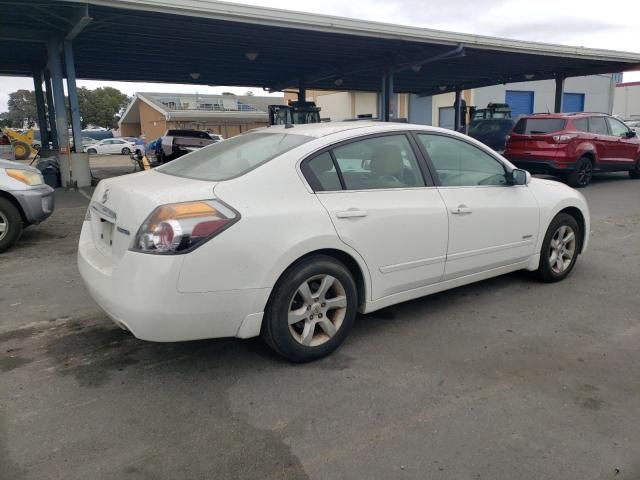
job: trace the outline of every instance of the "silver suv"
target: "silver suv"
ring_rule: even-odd
[[[21,163],[0,159],[0,253],[4,252],[15,244],[20,237],[24,228],[33,224],[38,224],[50,216],[54,209],[54,189],[46,185],[39,170]]]

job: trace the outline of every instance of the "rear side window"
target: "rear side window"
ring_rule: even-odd
[[[249,133],[237,136],[223,142],[217,142],[201,149],[197,150],[156,169],[164,173],[178,176],[211,181],[221,181],[242,175],[251,170],[288,151],[312,140],[313,137],[294,134],[264,133]]]
[[[577,119],[573,120],[574,129],[577,131],[583,132],[587,132],[589,131],[588,124],[588,119],[586,118],[579,118],[581,119]]]
[[[558,118],[523,118],[519,120],[514,129],[514,133],[531,135],[542,134],[547,134],[559,131],[564,129],[566,124],[566,120]]]
[[[605,117],[589,117],[589,132],[597,134],[607,135],[609,134],[606,122]]]
[[[302,164],[302,171],[314,191],[338,191],[342,189],[339,177],[334,165],[330,152],[325,152],[307,162]]]
[[[421,187],[425,184],[412,148],[406,136],[402,134],[368,138],[337,147],[333,151],[338,167],[341,172],[347,190],[383,189],[396,188]]]

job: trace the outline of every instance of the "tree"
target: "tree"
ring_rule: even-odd
[[[22,89],[9,94],[8,107],[8,114],[5,119],[10,123],[12,127],[18,128],[22,128],[26,122],[28,127],[32,127],[37,122],[37,111],[34,91]]]
[[[254,96],[254,92],[250,90],[249,90],[245,92],[245,96]]]
[[[82,129],[90,125],[107,128],[116,128],[118,119],[116,116],[127,104],[129,100],[127,95],[112,87],[103,87],[92,90],[83,87],[78,89],[79,106],[82,118]]]

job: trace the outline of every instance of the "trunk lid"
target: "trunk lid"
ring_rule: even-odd
[[[140,226],[156,207],[163,204],[214,198],[213,192],[216,182],[196,180],[161,173],[152,170],[101,181],[96,188],[90,204],[92,238],[97,249],[116,263],[130,247]]]

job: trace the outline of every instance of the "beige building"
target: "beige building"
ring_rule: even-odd
[[[195,129],[220,134],[227,138],[234,136],[251,129],[268,125],[268,104],[282,104],[282,97],[237,96],[232,94],[212,95],[157,93],[136,93],[119,122],[120,136],[143,136],[149,140],[162,136],[169,129]]]
[[[616,86],[614,100],[613,114],[617,115],[626,120],[640,120],[640,82],[628,82],[626,83],[618,83]]]

